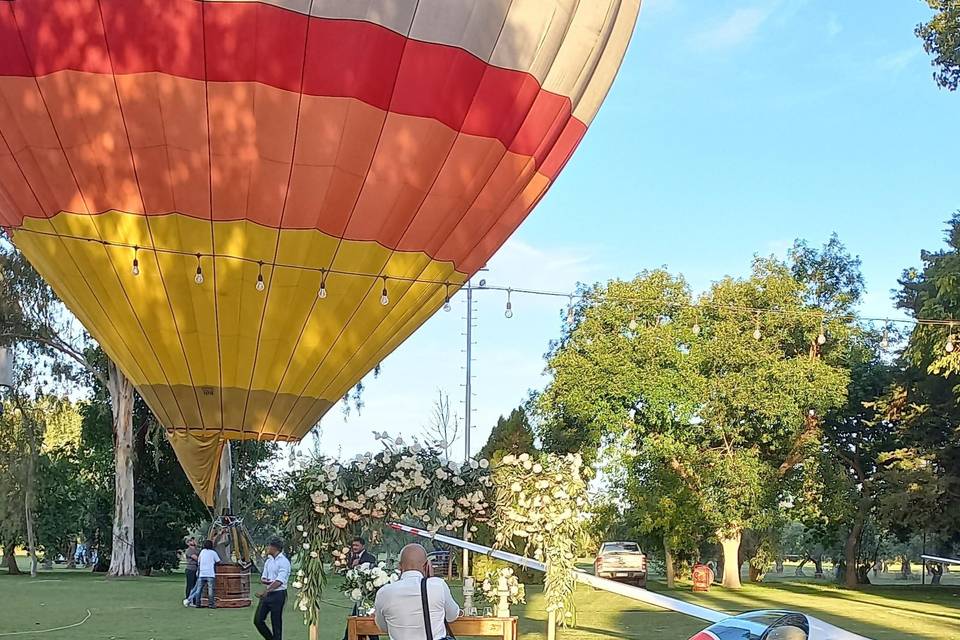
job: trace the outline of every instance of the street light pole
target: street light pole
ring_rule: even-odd
[[[468,464],[471,456],[472,380],[472,345],[473,311],[473,292],[472,281],[468,280],[466,288],[467,292],[466,335],[466,358],[465,403],[464,434],[465,452],[464,463]],[[469,574],[469,550],[463,548],[462,577],[466,578]],[[469,539],[469,522],[465,522],[464,527],[464,539]]]

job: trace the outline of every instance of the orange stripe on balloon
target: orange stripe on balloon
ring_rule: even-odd
[[[256,83],[214,83],[205,90],[202,82],[157,74],[142,74],[117,77],[117,90],[108,76],[64,71],[38,80],[43,99],[31,78],[0,78],[0,130],[14,154],[0,144],[0,221],[15,227],[26,217],[48,217],[61,211],[98,212],[113,209],[156,216],[176,212],[202,220],[249,220],[265,227],[319,230],[331,236],[372,242],[403,251],[419,251],[469,272],[464,262],[507,212],[516,225],[529,210],[530,198],[523,195],[532,180],[541,188],[552,181],[542,168],[560,170],[580,137],[559,119],[554,134],[537,150],[544,160],[509,152],[499,140],[457,133],[436,120],[385,112],[353,99],[304,96],[296,129],[297,95]],[[292,172],[290,165],[296,135],[300,136]],[[210,133],[204,110],[210,105]],[[469,260],[481,266],[489,256]]]
[[[122,75],[151,72],[214,82],[255,82],[295,93],[302,89],[306,95],[355,98],[384,111],[435,119],[456,131],[499,140],[517,154],[535,156],[542,163],[541,142],[570,123],[584,131],[587,126],[571,115],[571,98],[546,91],[530,73],[493,66],[460,48],[410,39],[381,26],[365,22],[313,17],[256,2],[200,4],[194,0],[100,0],[102,23],[96,0],[32,0],[0,4],[0,76],[45,76],[66,70]]]

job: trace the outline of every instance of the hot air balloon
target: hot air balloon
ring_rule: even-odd
[[[541,199],[579,144],[615,77],[636,21],[640,0],[13,0],[0,3],[0,225],[135,386],[164,427],[195,489],[211,505],[223,442],[233,439],[297,441],[360,379],[418,328],[492,256]]]

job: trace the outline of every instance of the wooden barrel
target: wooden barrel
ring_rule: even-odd
[[[242,569],[239,565],[230,563],[217,564],[215,590],[216,606],[223,608],[243,608],[251,605],[250,588],[250,569]],[[205,589],[201,596],[201,603],[204,607],[208,606],[208,602]]]

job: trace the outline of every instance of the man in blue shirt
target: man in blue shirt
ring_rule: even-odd
[[[269,556],[265,563],[261,576],[261,584],[266,585],[266,589],[256,595],[260,600],[254,619],[254,625],[265,640],[282,640],[282,614],[286,599],[286,592],[292,565],[283,553],[283,543],[277,538],[270,540],[267,551]],[[272,631],[266,624],[266,618],[270,614]]]

